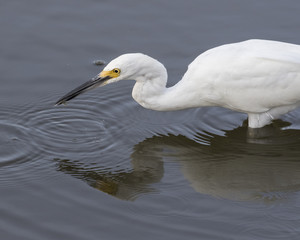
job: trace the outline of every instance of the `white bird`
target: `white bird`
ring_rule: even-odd
[[[165,68],[159,61],[141,53],[124,54],[111,61],[96,77],[70,92],[57,101],[56,105],[62,104],[87,90],[121,80],[136,80],[131,96],[141,105],[146,108],[159,111],[169,111],[208,106],[218,106],[241,112],[248,113],[249,128],[259,128],[271,123],[271,121],[296,108],[300,105],[300,45],[296,45],[282,42],[263,40],[248,40],[242,42],[224,45],[208,50],[197,57],[189,66],[182,79],[174,86],[166,88],[167,78],[167,72]]]

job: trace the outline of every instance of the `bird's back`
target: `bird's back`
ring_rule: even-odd
[[[178,84],[187,91],[202,99],[205,96],[216,105],[225,107],[242,112],[265,112],[277,106],[296,104],[300,101],[300,46],[292,44],[265,40],[249,40],[243,42],[225,45],[211,49],[198,56],[189,66],[187,71],[182,80]]]

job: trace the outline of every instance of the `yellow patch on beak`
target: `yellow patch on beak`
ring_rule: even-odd
[[[116,68],[115,69],[108,71],[102,71],[99,75],[101,78],[109,76],[111,78],[115,78],[120,76],[120,69]]]

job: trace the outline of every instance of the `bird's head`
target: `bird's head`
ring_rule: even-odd
[[[56,102],[56,106],[62,104],[74,98],[80,94],[94,88],[106,85],[115,82],[122,80],[128,80],[130,79],[138,81],[144,81],[147,77],[150,78],[162,71],[166,73],[165,69],[161,63],[154,59],[146,55],[139,53],[132,53],[130,54],[125,54],[118,57],[113,60],[97,75],[95,77],[76,88],[65,95]]]

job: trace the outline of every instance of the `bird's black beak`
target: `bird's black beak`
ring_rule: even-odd
[[[83,93],[89,90],[100,86],[105,85],[106,81],[112,78],[112,77],[108,75],[103,77],[102,77],[99,75],[97,75],[97,76],[81,85],[68,93],[62,97],[57,101],[55,105],[59,105],[65,103],[70,100]]]

